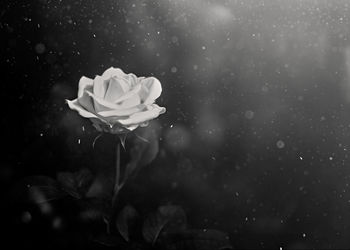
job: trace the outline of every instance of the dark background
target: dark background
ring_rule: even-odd
[[[140,76],[155,76],[162,82],[163,92],[157,103],[167,108],[167,112],[154,122],[161,128],[159,155],[139,180],[151,207],[170,201],[185,208],[190,223],[197,228],[212,228],[228,232],[234,246],[238,248],[296,248],[337,249],[350,247],[350,161],[348,152],[350,140],[350,1],[309,1],[285,0],[261,1],[249,0],[243,1],[165,0],[161,1],[91,0],[36,0],[32,1],[1,1],[0,27],[1,33],[1,136],[2,152],[0,174],[3,216],[10,224],[2,224],[2,228],[13,227],[7,239],[15,242],[22,241],[29,246],[40,241],[65,246],[79,246],[83,241],[78,231],[69,232],[69,219],[57,207],[55,216],[39,223],[34,212],[29,217],[28,212],[7,202],[13,195],[11,189],[18,180],[28,175],[46,175],[54,177],[60,171],[71,171],[94,165],[101,152],[92,149],[91,143],[98,134],[90,123],[68,108],[64,100],[76,98],[79,78],[83,75],[92,78],[112,66]],[[103,139],[99,145],[109,145],[108,139]],[[109,157],[102,162],[108,166]]]

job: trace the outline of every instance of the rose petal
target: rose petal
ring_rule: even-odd
[[[99,97],[87,90],[86,91],[86,92],[89,96],[93,98],[95,106],[95,110],[98,112],[109,110],[120,109],[120,105],[115,104],[107,101],[100,97]]]
[[[106,117],[123,116],[128,116],[133,114],[137,112],[139,112],[145,108],[145,105],[138,105],[133,107],[125,109],[117,109],[108,111],[104,111],[98,112],[98,115],[102,117]]]
[[[84,91],[81,97],[77,98],[78,102],[83,108],[91,113],[95,114],[96,112],[94,106],[93,99],[88,95],[86,91]],[[89,86],[85,88],[85,90],[90,91],[92,91],[92,86]]]
[[[138,94],[141,89],[141,84],[137,84],[139,85],[136,85],[133,89],[126,93],[122,96],[120,97],[116,100],[113,102],[117,103],[121,102],[133,96],[134,95]]]
[[[123,96],[126,90],[125,89],[124,83],[122,83],[122,80],[118,80],[118,79],[113,77],[113,78],[110,79],[108,88],[105,94],[104,99],[109,102],[116,102],[114,101],[122,96]]]
[[[124,109],[125,108],[129,108],[134,107],[140,104],[141,104],[141,100],[139,96],[138,95],[134,95],[132,96],[128,99],[124,101],[120,104],[120,107]]]
[[[127,79],[118,77],[114,76],[116,77],[112,77],[118,80],[120,84],[123,89],[124,93],[127,93],[129,90],[130,92],[130,90],[132,86],[131,87],[131,82]]]
[[[154,77],[149,77],[142,80],[141,79],[142,88],[140,92],[140,96],[143,101],[143,103],[147,104],[151,104],[161,95],[162,89],[161,85],[158,79]]]
[[[93,92],[96,96],[104,98],[103,97],[105,96],[108,86],[109,82],[110,81],[106,80],[100,76],[96,76],[94,80],[93,81]]]
[[[141,80],[145,78],[146,77],[138,77],[134,74],[132,73],[128,73],[130,74],[126,74],[125,78],[131,85],[131,87],[134,87],[139,84]]]
[[[123,126],[130,131],[132,131],[136,129],[136,127],[137,129],[139,125],[132,125],[128,126]]]
[[[93,86],[93,80],[84,76],[82,77],[81,77],[79,81],[78,98],[82,97],[84,93],[85,89],[89,88]]]
[[[105,71],[102,75],[102,78],[107,79],[109,79],[114,76],[123,77],[126,75],[120,68],[118,68],[111,67]]]
[[[76,99],[72,101],[68,100],[66,100],[67,103],[70,109],[77,111],[82,116],[86,118],[96,118],[98,117],[94,114],[90,112],[85,109],[79,104],[78,99]]]
[[[126,125],[139,124],[153,119],[157,117],[161,114],[162,114],[167,110],[163,107],[159,107],[158,105],[154,104],[148,107],[150,108],[150,109],[146,111],[135,113],[132,115],[127,119],[123,119],[119,120],[120,123],[124,125]]]

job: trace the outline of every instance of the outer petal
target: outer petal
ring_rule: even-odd
[[[90,86],[86,88],[81,97],[78,97],[78,103],[84,108],[91,113],[96,114],[95,107],[94,109],[94,104],[92,98],[88,95],[86,91],[92,91],[92,86]]]
[[[78,99],[76,99],[72,101],[68,100],[66,100],[67,103],[70,108],[71,109],[77,111],[82,116],[86,118],[96,118],[98,117],[94,114],[90,112],[85,109],[79,104]]]
[[[158,117],[159,115],[164,113],[167,110],[163,107],[159,107],[159,106],[155,104],[151,104],[153,105],[149,106],[149,110],[133,114],[128,119],[120,120],[118,121],[122,124],[126,126],[136,124],[140,124]]]
[[[125,128],[131,131],[135,130],[139,125],[131,125],[127,126],[124,126]]]
[[[90,89],[93,85],[93,80],[84,76],[82,77],[81,77],[79,81],[78,98],[82,97],[84,93],[85,89],[89,88]]]
[[[125,77],[126,74],[119,68],[110,67],[110,68],[103,72],[105,73],[102,74],[102,78],[107,79],[109,79],[114,76],[123,77],[121,78]]]
[[[107,111],[98,112],[98,115],[102,117],[106,117],[123,116],[129,116],[137,112],[140,112],[146,106],[142,105],[139,105],[137,106],[125,109],[119,109]]]
[[[153,77],[149,77],[141,80],[142,88],[140,92],[140,96],[143,101],[143,103],[147,104],[151,104],[161,95],[162,89],[161,84],[157,78]]]

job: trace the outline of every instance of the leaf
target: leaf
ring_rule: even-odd
[[[174,230],[175,228],[184,229],[186,228],[186,217],[184,212],[181,207],[170,205],[162,206],[158,208],[157,212],[149,215],[144,222],[142,233],[145,240],[150,243],[155,244],[160,234],[167,226],[169,230]]]
[[[24,179],[23,183],[28,191],[24,193],[26,193],[29,200],[38,204],[44,203],[53,200],[61,198],[66,195],[64,191],[61,189],[59,184],[53,179],[49,177],[45,176],[32,176]]]
[[[230,242],[227,234],[217,230],[183,230],[185,231],[172,232],[168,233],[168,232],[163,233],[159,239],[158,243],[161,249],[168,250],[220,250],[233,249]]]
[[[83,199],[80,199],[78,204],[79,204],[81,211],[80,215],[80,219],[84,221],[88,221],[101,220],[101,219],[109,216],[111,212],[110,200],[108,200],[97,198],[87,198]]]
[[[79,199],[83,197],[85,195],[92,183],[93,177],[91,173],[88,169],[80,169],[82,170],[73,173],[69,172],[62,172],[57,175],[57,179],[60,184],[61,184],[63,189],[74,198]]]
[[[138,213],[132,206],[128,205],[123,208],[123,209],[119,214],[117,219],[116,224],[118,230],[122,237],[128,242],[129,242],[130,238],[129,239],[129,234],[131,227],[133,227],[135,223],[135,219],[138,217]]]
[[[62,173],[58,173],[57,178],[58,182],[62,185],[62,187],[68,194],[77,199],[80,199],[81,197],[77,189],[76,182],[75,184],[75,179],[73,173],[67,172],[60,172]]]
[[[118,246],[118,248],[125,244],[124,243],[121,238],[108,234],[100,234],[94,238],[94,241],[102,245],[109,247],[114,247]]]
[[[104,199],[102,198],[107,198],[111,199],[111,192],[113,184],[109,179],[113,179],[114,178],[109,178],[108,175],[104,175],[100,174],[95,177],[91,185],[85,195],[86,197],[91,198],[99,198]]]
[[[125,176],[125,180],[132,175],[136,175],[137,171],[143,166],[147,165],[153,161],[157,155],[159,150],[159,142],[158,129],[154,126],[148,126],[150,127],[143,128],[138,130],[139,135],[136,135],[133,139],[132,145],[129,150],[131,158],[130,162],[127,164],[126,169]]]
[[[154,160],[157,155],[159,151],[159,131],[157,131],[157,129],[150,125],[150,126],[145,129],[139,130],[141,132],[139,136],[143,138],[138,140],[144,145],[144,150],[139,163],[142,166],[148,165],[150,163]]]

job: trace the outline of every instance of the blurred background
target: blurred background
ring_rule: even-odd
[[[160,150],[157,158],[138,180],[145,185],[152,205],[169,201],[183,206],[192,225],[198,228],[215,228],[229,233],[233,246],[240,249],[274,248],[289,249],[337,249],[350,247],[350,158],[350,2],[346,0],[331,1],[321,0],[242,0],[161,0],[157,1],[147,0],[37,0],[33,1],[2,1],[0,17],[1,43],[2,151],[0,174],[1,191],[4,195],[1,207],[15,212],[10,217],[22,239],[27,232],[24,228],[35,221],[35,216],[18,209],[5,206],[11,185],[21,178],[31,175],[44,175],[55,176],[57,172],[75,170],[82,166],[91,167],[96,150],[91,145],[98,133],[89,122],[68,108],[64,100],[76,98],[79,78],[83,75],[92,78],[112,66],[140,76],[155,76],[162,82],[163,92],[157,103],[167,108],[167,112],[154,122],[160,131]],[[50,238],[58,236],[54,231],[60,230],[60,241],[64,242],[64,219],[54,222]]]

